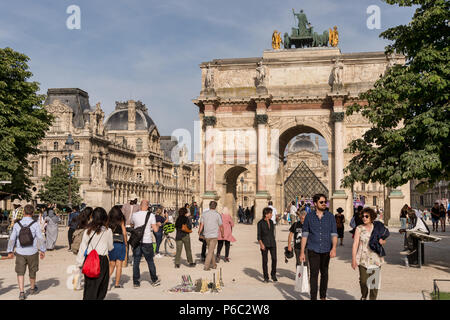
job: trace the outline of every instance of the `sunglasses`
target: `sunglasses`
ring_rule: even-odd
[[[361,217],[366,218],[367,218],[367,219],[371,217],[368,215],[364,215]]]
[[[327,202],[326,201],[319,201],[319,204],[323,204]]]

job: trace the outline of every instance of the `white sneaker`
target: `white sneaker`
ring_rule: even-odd
[[[162,255],[158,253],[158,254],[154,256],[157,258],[162,258],[163,256]]]

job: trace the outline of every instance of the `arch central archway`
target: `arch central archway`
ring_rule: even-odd
[[[326,164],[326,168],[321,168],[327,171],[322,173],[323,175],[323,179],[328,181],[324,184],[328,191],[329,198],[333,189],[333,184],[332,137],[329,128],[328,117],[323,117],[321,122],[314,122],[306,120],[303,121],[297,117],[292,120],[282,121],[279,130],[278,145],[279,164],[272,191],[273,189],[275,191],[274,198],[275,205],[284,210],[286,205],[285,187],[285,183],[289,176],[294,170],[289,170],[285,161],[285,156],[289,143],[296,137],[302,134],[315,134],[323,138],[327,145],[328,163]],[[302,194],[298,194],[299,199]],[[289,202],[296,199],[290,199]]]
[[[224,197],[223,206],[228,208],[233,218],[235,219],[237,215],[237,178],[244,172],[249,170],[245,167],[241,166],[235,166],[228,169],[224,174],[225,193]]]

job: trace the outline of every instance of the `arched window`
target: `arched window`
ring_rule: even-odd
[[[55,157],[56,158],[52,158],[51,161],[51,171],[53,172],[54,167],[62,162],[61,161],[60,159]]]
[[[141,152],[143,148],[143,142],[141,138],[138,138],[136,141],[136,150],[137,152]]]
[[[53,148],[55,151],[58,150],[58,142],[54,142],[53,147]]]
[[[79,141],[76,141],[74,144],[74,149],[76,150],[80,150],[80,145]]]
[[[54,119],[53,126],[53,130],[57,132],[61,130],[61,119],[59,117],[55,117]]]

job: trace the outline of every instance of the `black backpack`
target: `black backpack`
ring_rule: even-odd
[[[144,235],[145,228],[149,219],[150,215],[150,212],[147,212],[145,222],[142,226],[132,229],[131,232],[130,238],[128,242],[129,245],[134,249],[140,244]]]
[[[24,247],[28,247],[33,245],[34,239],[30,228],[32,224],[33,224],[37,221],[34,220],[34,221],[29,224],[30,225],[23,227],[19,220],[17,223],[21,228],[19,232],[18,238],[21,246]]]

